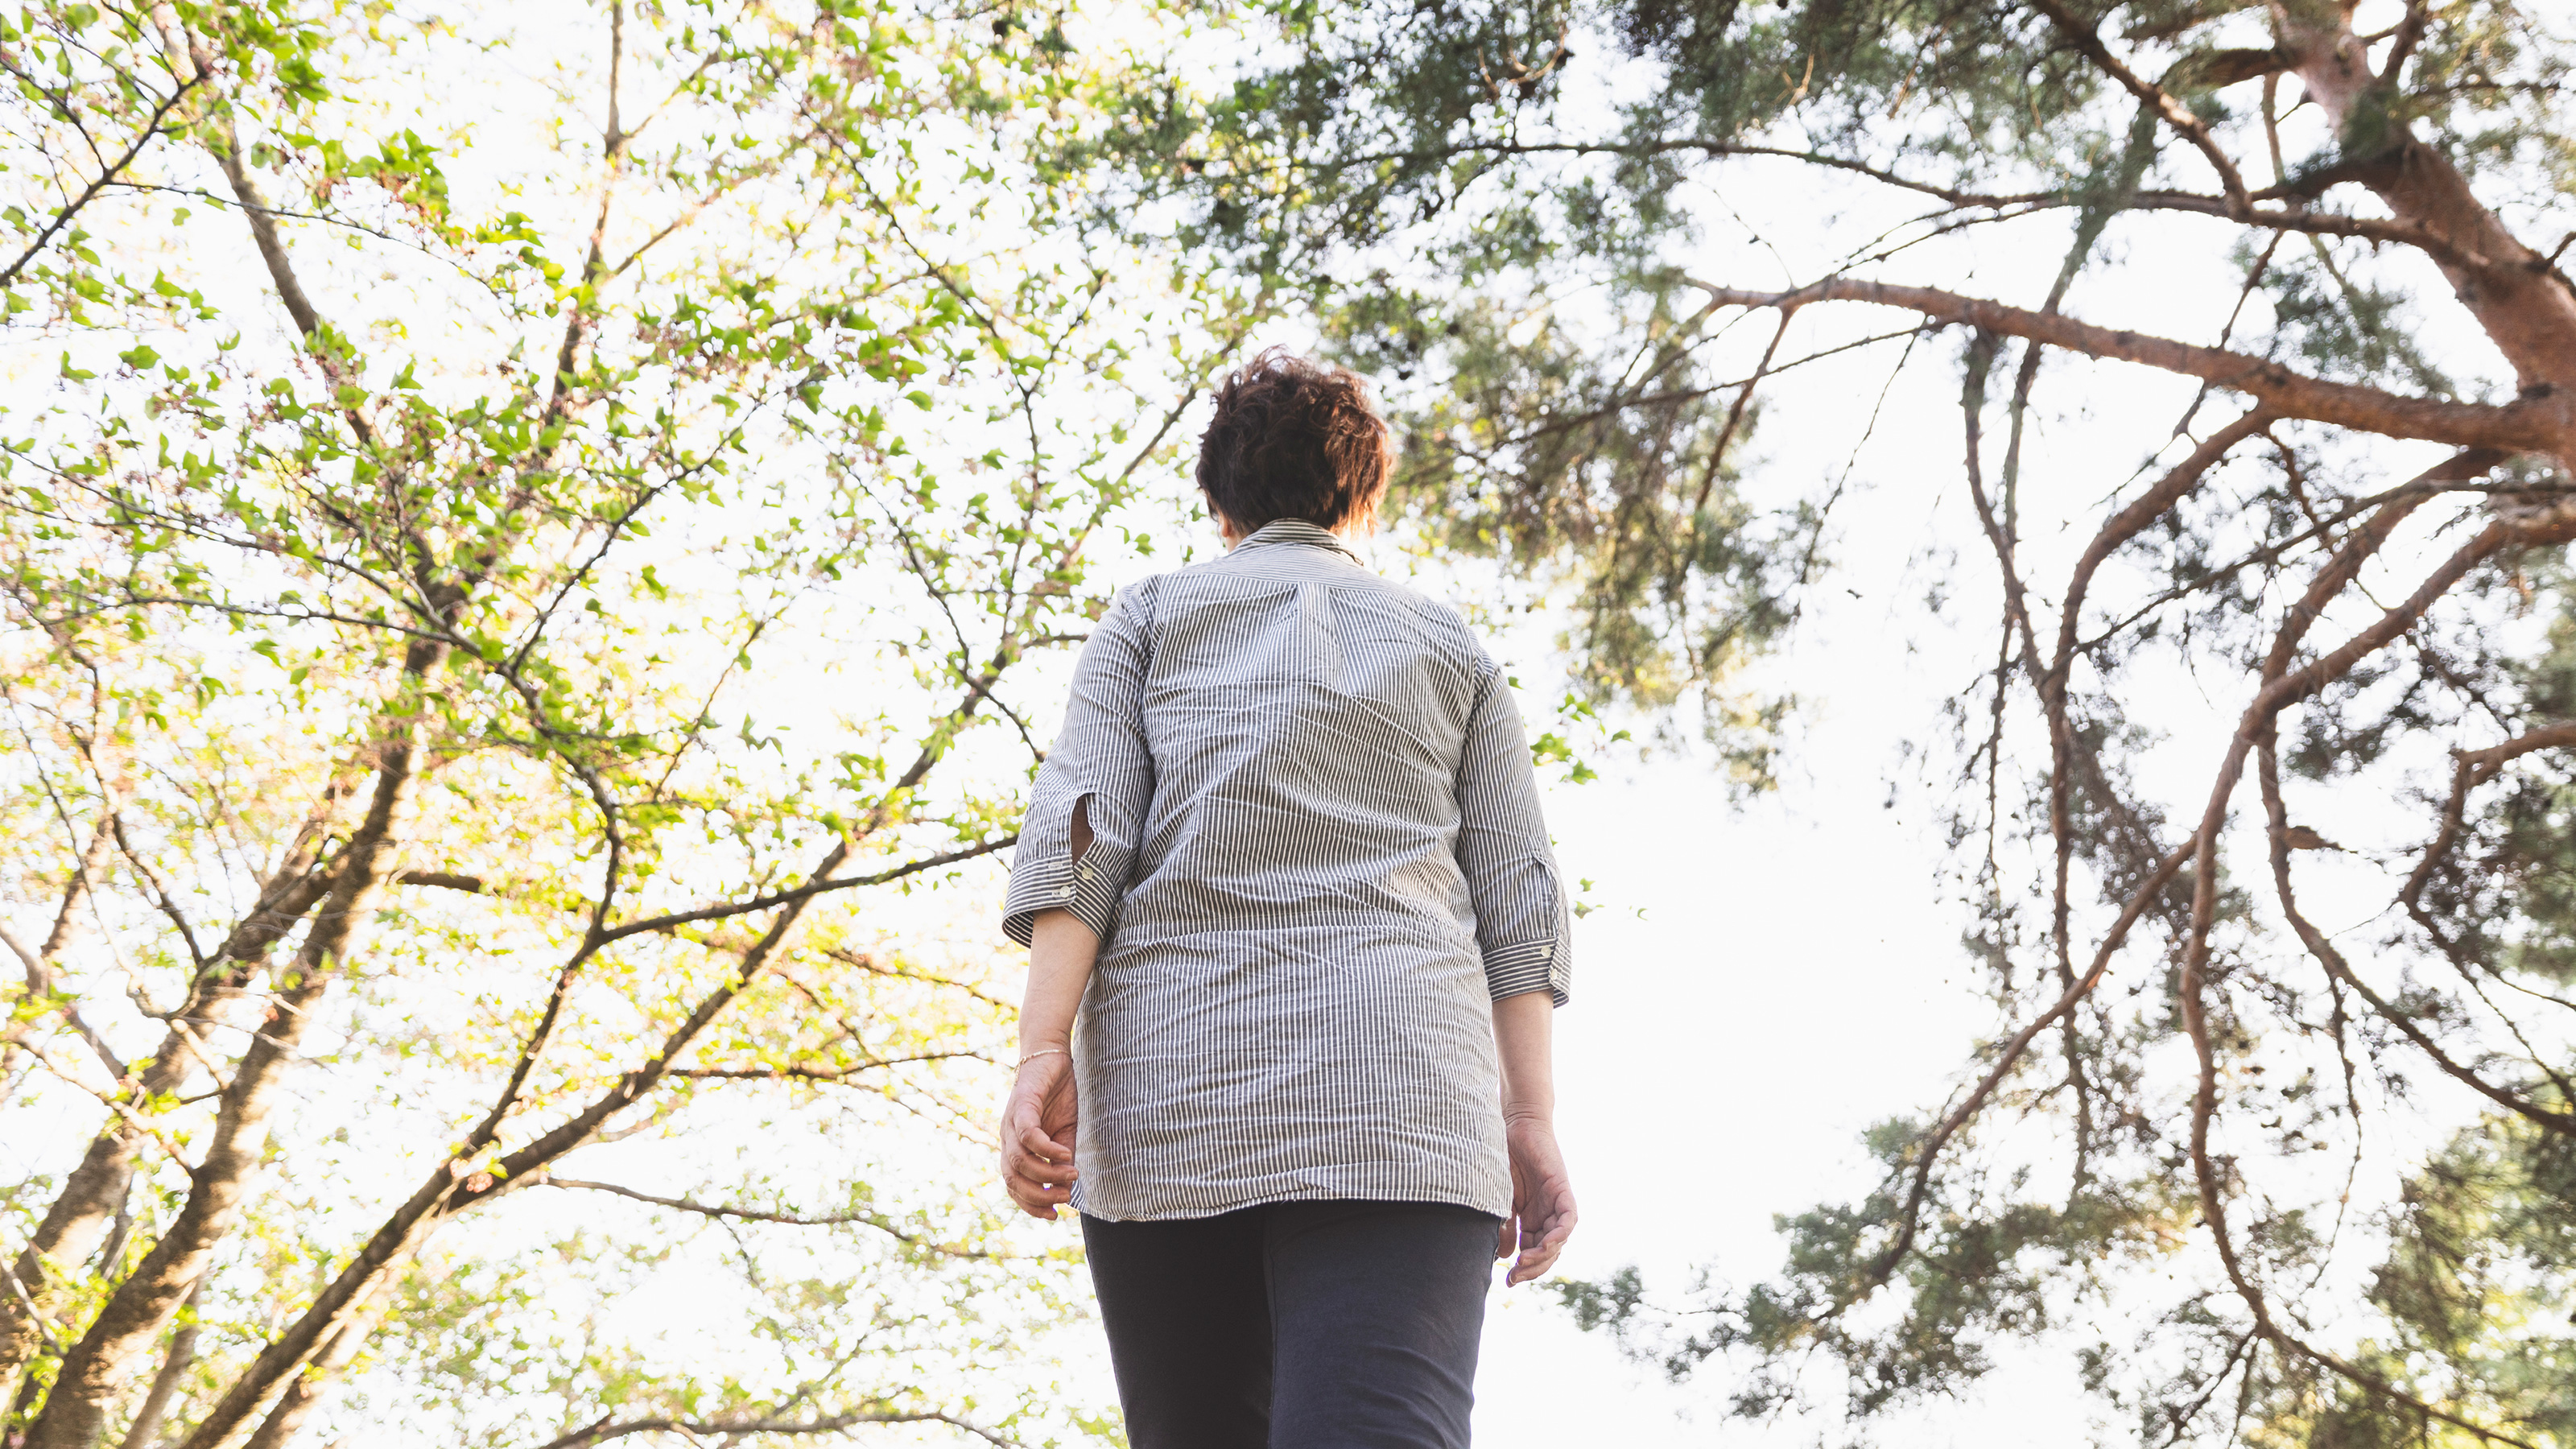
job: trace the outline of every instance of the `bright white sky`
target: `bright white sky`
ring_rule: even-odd
[[[1958,944],[1967,913],[1941,895],[1934,795],[1951,771],[1939,706],[1974,684],[1992,649],[1989,569],[1962,494],[1954,342],[1921,345],[1866,445],[1853,452],[1897,352],[1892,344],[1801,370],[1772,388],[1753,449],[1756,493],[1774,502],[1814,492],[1850,465],[1853,488],[1836,511],[1837,576],[1773,671],[1809,703],[1779,793],[1739,811],[1706,762],[1665,756],[1607,764],[1599,782],[1551,788],[1550,815],[1568,875],[1592,880],[1598,909],[1578,926],[1575,1001],[1558,1016],[1561,1133],[1586,1219],[1561,1268],[1591,1278],[1635,1262],[1671,1297],[1700,1265],[1741,1286],[1777,1270],[1772,1216],[1858,1195],[1871,1184],[1855,1138],[1870,1121],[1938,1103],[1991,1017]],[[1751,1425],[1724,1414],[1733,1380],[1722,1364],[1681,1389],[1619,1361],[1606,1340],[1581,1334],[1532,1289],[1495,1296],[1479,1390],[1478,1443],[1489,1449],[1805,1444],[1840,1432],[1836,1403],[1817,1421]],[[2135,368],[2068,364],[2046,378],[2024,494],[2033,551],[2051,560],[2078,544],[2055,532],[2059,517],[2094,518],[2188,401],[2189,385]],[[2235,284],[2219,222],[2166,221],[2111,279],[2078,287],[2067,309],[2088,319],[2208,339],[2221,323]],[[1976,1397],[1880,1426],[1876,1438],[1926,1449],[2065,1445],[2094,1437],[2063,1358],[2005,1366]],[[1727,173],[1725,207],[1762,225],[1767,246],[1714,222],[1694,274],[1750,287],[1804,280],[1825,263],[1817,178],[1791,167],[1746,163]],[[2043,220],[2014,236],[1982,236],[1909,255],[1880,274],[2036,305],[2056,268],[2063,227]],[[1803,317],[1783,355],[1897,325],[1872,309],[1823,309]],[[2145,766],[2152,785],[2204,777],[2218,742],[2185,729]],[[1067,1374],[1096,1402],[1111,1398],[1104,1358],[1088,1337],[1068,1346]],[[2241,703],[2221,678],[2207,698],[2177,690],[2168,723],[2232,715]],[[1497,650],[1534,685],[1551,675],[1539,640],[1508,640]],[[1924,596],[1952,550],[1965,588],[1937,617]],[[2416,449],[2393,448],[2373,465],[2394,478],[2423,466]],[[1906,739],[1935,744],[1930,765],[1901,760]],[[1758,350],[1767,322],[1729,343]],[[2086,416],[2055,415],[2080,392]],[[2114,255],[2138,234],[2113,228]]]
[[[1779,793],[1739,811],[1705,762],[1659,756],[1550,793],[1551,820],[1568,874],[1593,880],[1599,909],[1578,926],[1575,999],[1559,1016],[1560,1127],[1586,1215],[1562,1271],[1595,1278],[1636,1262],[1672,1302],[1703,1266],[1739,1289],[1778,1271],[1782,1255],[1772,1216],[1859,1197],[1875,1179],[1856,1138],[1874,1120],[1937,1106],[1996,1019],[1958,942],[1969,916],[1936,879],[1943,854],[1933,807],[1956,769],[1939,711],[1992,661],[1992,567],[1961,482],[1956,337],[1921,343],[1865,445],[1860,439],[1902,344],[1887,344],[1800,371],[1766,390],[1752,489],[1759,499],[1818,496],[1848,465],[1853,486],[1836,511],[1837,575],[1784,655],[1766,667],[1810,704]],[[1738,1379],[1721,1361],[1676,1389],[1525,1289],[1495,1296],[1480,1387],[1476,1442],[1491,1449],[1614,1443],[1636,1447],[1841,1443],[1848,1432],[1829,1376],[1815,1418],[1751,1423],[1726,1413]],[[2046,599],[2112,498],[2189,404],[2193,384],[2139,368],[2052,360],[2043,380],[2022,493],[2032,576]],[[1858,197],[1788,163],[1728,170],[1693,275],[1737,286],[1784,286],[1822,272],[1857,229],[1828,215]],[[2086,320],[2212,340],[2241,280],[2219,223],[2115,224],[2106,250],[2125,265],[2078,285],[2066,306]],[[2133,1424],[2099,1422],[2079,1394],[2069,1354],[2007,1358],[1970,1399],[1934,1404],[1872,1427],[1871,1439],[1927,1449],[2131,1441]],[[1910,253],[1874,274],[2039,305],[2066,243],[2063,222],[2043,221]],[[2242,700],[2226,673],[2176,681],[2132,707],[2171,732],[2139,765],[2147,789],[2196,806]],[[1903,324],[1878,308],[1811,308],[1791,331],[1783,357]],[[2493,371],[2492,355],[2434,308],[2444,363],[2471,377]],[[2369,469],[2395,482],[2441,454],[2399,444],[2370,456]],[[2342,801],[2355,829],[2394,826],[2384,800]],[[2396,275],[2447,303],[2430,265],[2407,261]],[[1746,370],[1771,327],[1763,318],[1732,339]],[[1537,651],[1505,647],[1525,681],[1547,677]],[[2202,432],[2236,412],[2223,395],[2202,410]],[[1956,586],[1939,615],[1925,600],[1937,577]],[[2329,930],[2367,920],[2386,896],[2330,921]],[[2395,554],[2404,569],[2434,542],[2418,536]],[[1768,246],[1754,244],[1727,211],[1758,225]],[[1900,754],[1907,739],[1932,746],[1929,761]],[[2267,321],[2258,304],[2242,326],[2256,334]],[[2136,1325],[2100,1325],[2116,1341]]]
[[[1862,441],[1901,344],[1887,344],[1800,370],[1772,386],[1748,454],[1757,501],[1820,496],[1849,469],[1831,546],[1838,571],[1783,654],[1763,668],[1808,703],[1777,794],[1738,809],[1706,760],[1627,757],[1590,785],[1551,787],[1549,811],[1567,875],[1591,880],[1597,909],[1577,927],[1575,1001],[1559,1015],[1560,1128],[1586,1216],[1561,1271],[1598,1278],[1634,1262],[1670,1302],[1703,1266],[1740,1289],[1777,1271],[1782,1256],[1772,1217],[1862,1195],[1875,1179],[1856,1138],[1873,1121],[1938,1105],[1994,1019],[1959,943],[1969,912],[1944,894],[1937,802],[1955,774],[1941,706],[1975,685],[1993,655],[1992,569],[1961,484],[1956,337],[1923,342]],[[1725,1412],[1737,1376],[1722,1361],[1679,1388],[1576,1329],[1548,1298],[1527,1288],[1494,1296],[1479,1387],[1477,1442],[1486,1449],[1794,1445],[1844,1440],[1838,1394],[1827,1376],[1815,1418],[1750,1424]],[[2139,368],[2051,361],[2035,412],[2022,501],[2033,577],[2049,596],[2096,521],[2189,404],[2193,384]],[[1880,200],[1786,163],[1752,163],[1722,173],[1693,275],[1755,288],[1810,280],[1846,248]],[[2223,223],[2170,219],[2111,228],[2105,251],[2121,264],[2076,287],[2067,310],[2096,322],[2212,340],[2241,280]],[[1967,1400],[1930,1405],[1872,1427],[1872,1439],[1922,1449],[2003,1449],[2131,1440],[2133,1425],[2096,1422],[2066,1354],[2011,1356]],[[1877,275],[2039,305],[2066,243],[2063,220],[2044,220],[1915,250]],[[2242,700],[2227,676],[2156,681],[2156,698],[2131,703],[2172,740],[2138,763],[2147,790],[2196,803]],[[1784,358],[1903,324],[1884,310],[1810,308],[1781,348]],[[1532,721],[1547,718],[1550,622],[1495,647],[1526,684]],[[2435,307],[2435,355],[2465,377],[2493,371],[2492,355]],[[1112,1393],[1096,1339],[1068,1343],[1067,1376],[1103,1399]],[[2371,472],[2394,480],[2418,471],[2440,450],[2394,445],[2367,459]],[[1771,328],[1762,318],[1725,344],[1746,372]],[[2392,550],[2393,568],[2408,568],[2432,541],[2416,534]],[[2431,268],[2406,261],[2402,279],[2444,299]],[[2404,834],[2379,800],[2342,804]],[[2200,414],[2203,431],[2235,412],[2218,396]],[[1952,587],[1938,614],[1925,599],[1937,580]],[[1405,564],[1390,545],[1379,552],[1390,574]],[[1257,341],[1309,342],[1286,328]],[[2333,894],[2316,887],[2331,930]]]

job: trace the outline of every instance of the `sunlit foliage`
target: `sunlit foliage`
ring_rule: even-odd
[[[142,7],[44,3],[0,14],[5,107],[0,692],[1,919],[23,977],[7,987],[1,1204],[16,1285],[0,1299],[0,1389],[12,1444],[808,1442],[817,1436],[1039,1444],[1110,1431],[1053,1382],[1046,1336],[1069,1312],[1061,1251],[1009,1233],[988,1204],[983,1130],[1010,1013],[983,912],[986,857],[1009,846],[1048,691],[1021,678],[1077,641],[1106,600],[1089,561],[1152,550],[1150,491],[1193,383],[1258,312],[1171,258],[1091,238],[1085,180],[1032,166],[1097,128],[1120,69],[1118,26],[860,0],[461,7],[178,1]]]

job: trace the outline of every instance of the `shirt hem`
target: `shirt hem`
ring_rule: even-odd
[[[1072,1206],[1083,1215],[1105,1222],[1183,1221],[1202,1219],[1275,1203],[1319,1201],[1356,1201],[1418,1203],[1465,1207],[1504,1220],[1510,1216],[1508,1203],[1499,1208],[1471,1193],[1423,1189],[1387,1192],[1361,1192],[1335,1188],[1305,1188],[1271,1192],[1257,1192],[1216,1205],[1192,1205],[1164,1210],[1142,1209],[1116,1214],[1104,1212],[1083,1201],[1078,1188]]]

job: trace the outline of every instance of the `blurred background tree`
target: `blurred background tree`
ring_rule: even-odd
[[[1039,1345],[1066,1313],[1063,1251],[1021,1244],[976,1197],[1009,1006],[965,865],[1006,847],[1044,720],[1010,701],[1032,661],[1064,653],[1106,601],[1089,561],[1153,548],[1119,522],[1209,363],[1260,310],[1171,262],[1085,240],[1081,180],[1024,165],[1096,127],[1116,49],[1076,57],[1056,20],[843,0],[409,9],[329,0],[44,4],[0,14],[7,103],[0,683],[5,945],[16,961],[0,1048],[10,1282],[0,1301],[5,1441],[35,1449],[357,1442],[794,1442],[854,1432],[912,1442],[1049,1443],[1109,1432],[1103,1409],[1057,1390]]]
[[[1989,610],[1991,668],[1961,693],[1948,737],[1947,832],[1996,1026],[1937,1105],[1907,1107],[1870,1136],[1880,1189],[1783,1221],[1788,1262],[1768,1283],[1659,1291],[1633,1274],[1565,1290],[1577,1313],[1678,1378],[1724,1366],[1713,1390],[1744,1416],[1836,1401],[1857,1424],[1978,1379],[2008,1343],[2062,1355],[2066,1377],[2146,1442],[2576,1444],[2576,1341],[2571,1336],[2576,959],[2569,955],[2576,720],[2565,543],[2576,534],[2576,290],[2557,264],[2575,230],[2565,19],[2505,1],[1635,0],[1246,6],[1224,83],[1176,64],[1108,141],[1149,213],[1250,277],[1303,294],[1344,356],[1400,382],[1411,409],[1402,503],[1429,544],[1488,558],[1569,610],[1567,670],[1592,702],[1668,719],[1688,705],[1722,766],[1757,788],[1795,735],[1786,680],[1757,668],[1834,575],[1833,543],[1860,530],[1844,482],[1767,479],[1747,446],[1764,409],[1804,404],[1860,448],[1888,397],[1803,395],[1824,360],[1876,351],[1894,388],[1946,388],[1958,431],[1911,444],[1965,487],[1982,554],[1925,557],[1927,612]],[[2101,413],[2142,420],[2127,456],[2049,454],[2050,425]]]

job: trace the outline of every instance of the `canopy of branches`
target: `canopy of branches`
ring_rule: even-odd
[[[10,1285],[0,1296],[0,1402],[12,1446],[419,1443],[802,1442],[852,1431],[946,1441],[1037,1442],[1102,1431],[1101,1408],[1056,1393],[1039,1343],[1066,1312],[1059,1250],[1016,1239],[973,1197],[1009,989],[958,870],[1008,845],[1049,690],[1020,678],[1078,638],[1106,599],[1089,563],[1152,548],[1124,519],[1198,376],[1231,345],[1195,319],[1255,317],[1184,266],[1084,241],[1080,182],[1033,167],[1097,127],[1114,49],[1078,59],[1061,29],[870,0],[468,8],[166,2],[34,5],[0,14],[6,100],[0,528],[0,809],[11,973],[0,1058]]]
[[[1760,440],[1794,423],[1861,454],[1888,399],[1938,397],[1943,464],[1971,512],[1973,553],[1926,556],[1933,615],[1986,631],[1953,715],[1905,731],[1956,763],[1939,795],[1996,1025],[1942,1099],[1888,1104],[1878,1190],[1793,1217],[1781,1273],[1679,1310],[1634,1275],[1565,1289],[1580,1317],[1752,1416],[1819,1400],[1862,1420],[1971,1384],[2005,1351],[2062,1353],[2071,1383],[2153,1442],[2576,1444],[2576,611],[2576,292],[2559,266],[2576,169],[2563,100],[2576,44],[2507,0],[1400,2],[1081,15],[840,0],[482,7],[448,18],[325,0],[30,5],[9,14],[0,511],[9,999],[0,1401],[26,1445],[271,1446],[397,1421],[438,1442],[795,1441],[856,1431],[1020,1442],[1109,1432],[1045,1370],[1063,1279],[968,1200],[986,1061],[1008,1030],[989,946],[952,928],[1048,728],[1043,669],[1155,543],[1152,486],[1195,386],[1288,303],[1404,407],[1403,522],[1427,548],[1516,574],[1565,608],[1565,667],[1591,708],[1696,724],[1749,787],[1796,759],[1795,679],[1764,672],[1875,514],[1848,466],[1816,486],[1764,468]],[[1881,367],[1879,403],[1813,382]]]
[[[1885,518],[1843,486],[1766,475],[1751,444],[1778,417],[1861,444],[1876,426],[1869,398],[1811,390],[1874,354],[1894,395],[1949,398],[1948,438],[1910,440],[1909,487],[1949,474],[1973,514],[1972,553],[1923,557],[1936,610],[1983,612],[1994,632],[1950,726],[1949,835],[1998,1023],[1938,1108],[1895,1116],[1870,1138],[1883,1188],[1787,1221],[1788,1263],[1776,1280],[1676,1308],[1634,1277],[1568,1290],[1580,1312],[1677,1376],[1701,1373],[1748,1416],[1826,1395],[1861,1420],[1974,1381],[2006,1342],[2052,1345],[2101,1410],[2153,1443],[2576,1443],[2569,1152],[2576,1135],[2576,982],[2568,949],[2576,763],[2565,545],[2576,531],[2576,291],[2557,262],[2576,226],[2565,19],[2507,1],[1661,0],[1267,8],[1236,80],[1142,92],[1116,152],[1200,247],[1309,298],[1345,355],[1409,382],[1406,497],[1417,523],[1454,549],[1494,554],[1569,605],[1569,667],[1600,698],[1658,710],[1693,701],[1720,752],[1757,785],[1797,736],[1762,658],[1831,585],[1833,546]]]

